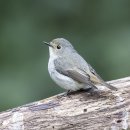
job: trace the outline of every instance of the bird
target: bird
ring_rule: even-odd
[[[87,63],[85,59],[77,52],[71,43],[67,40],[63,38],[58,38],[54,39],[50,42],[44,42],[45,44],[49,46],[49,54],[48,69],[50,76],[55,83],[59,86],[66,90],[67,90],[67,95],[69,92],[81,90],[85,90],[89,89],[93,91],[98,90],[96,86],[98,84],[102,85],[110,89],[111,90],[117,91],[117,88],[105,82],[97,73],[92,67],[89,63]]]

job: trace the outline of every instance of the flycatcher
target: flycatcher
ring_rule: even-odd
[[[91,66],[91,65],[86,62],[78,53],[74,48],[71,43],[67,40],[63,38],[57,38],[48,43],[46,42],[44,42],[45,44],[49,46],[49,52],[50,56],[48,64],[48,70],[51,77],[59,86],[69,91],[76,91],[81,89],[85,89],[85,90],[89,88],[90,89],[91,87],[93,91],[98,88],[94,85],[98,84],[103,85],[112,90],[116,90],[118,89],[111,85],[106,83],[96,72]]]

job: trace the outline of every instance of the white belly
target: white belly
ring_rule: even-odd
[[[49,73],[51,77],[56,83],[58,85],[63,88],[67,90],[71,90],[74,91],[78,90],[82,88],[86,88],[88,87],[84,84],[81,84],[68,77],[61,74],[56,71],[55,68],[53,61],[55,59],[51,60],[53,59],[50,60],[49,58],[48,69]]]

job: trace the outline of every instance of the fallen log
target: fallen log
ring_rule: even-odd
[[[125,130],[130,128],[130,77],[120,79],[111,81],[109,83],[118,88],[118,91],[112,91],[107,89],[102,86],[97,86],[100,90],[100,94],[98,95],[91,95],[90,93],[82,92],[77,92],[69,96],[65,97],[60,94],[40,101],[35,102],[15,108],[0,113],[0,130],[111,130],[120,130],[124,129]]]

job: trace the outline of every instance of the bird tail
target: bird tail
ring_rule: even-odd
[[[108,88],[115,91],[119,90],[115,87],[105,82],[101,85],[104,85]]]

